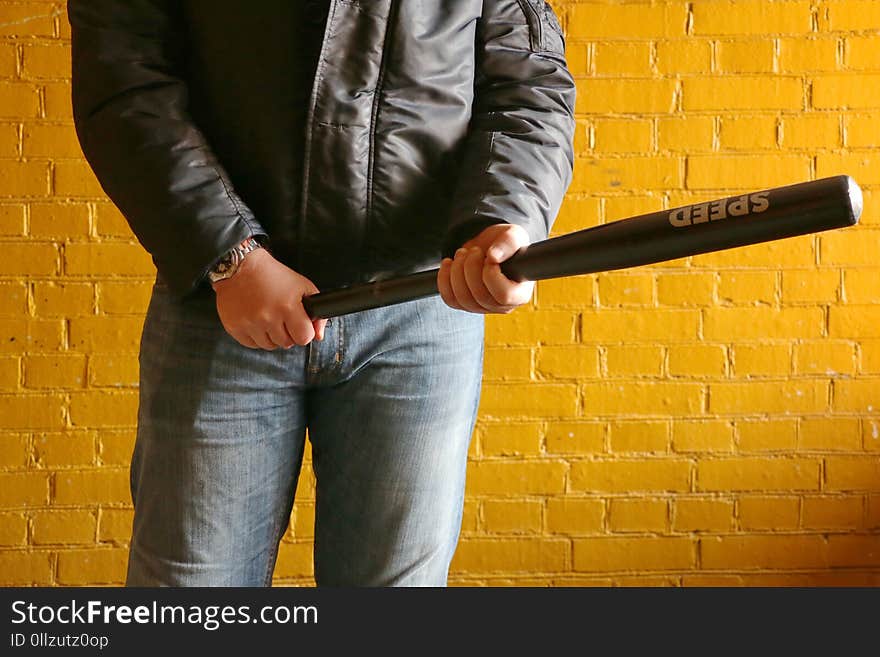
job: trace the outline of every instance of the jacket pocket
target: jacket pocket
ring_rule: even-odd
[[[565,42],[563,31],[554,10],[545,0],[517,0],[528,22],[530,37],[530,48],[535,52],[549,52],[564,56]]]

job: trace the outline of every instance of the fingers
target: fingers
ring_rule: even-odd
[[[491,263],[478,246],[467,249],[459,249],[452,260],[447,258],[442,261],[438,275],[438,290],[445,303],[453,308],[478,313],[508,313],[531,298],[534,283],[530,282],[516,283],[504,276],[498,264]],[[506,259],[508,252],[514,252],[519,246],[512,240],[507,246],[501,245],[502,258]]]

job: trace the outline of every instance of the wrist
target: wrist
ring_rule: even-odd
[[[216,290],[216,285],[237,275],[247,260],[249,255],[258,250],[265,250],[258,238],[254,236],[250,236],[234,246],[228,251],[224,255],[208,272],[207,277],[212,286]]]

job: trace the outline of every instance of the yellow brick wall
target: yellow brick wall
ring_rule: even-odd
[[[539,282],[533,304],[508,316],[489,318],[484,396],[471,450],[462,536],[450,576],[454,585],[880,585],[880,215],[875,204],[880,181],[880,3],[873,0],[556,0],[578,89],[575,176],[553,234],[705,199],[843,173],[852,175],[865,190],[865,209],[860,226],[628,270]],[[102,193],[75,141],[69,104],[69,31],[63,2],[0,0],[0,275],[0,585],[119,584],[123,578],[131,516],[126,470],[136,428],[139,335],[154,269],[124,220]],[[306,468],[276,571],[277,585],[313,584],[310,560],[315,488]]]

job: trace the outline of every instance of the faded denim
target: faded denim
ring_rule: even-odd
[[[135,511],[126,585],[132,586],[271,586],[279,542],[287,526],[299,475],[307,428],[316,480],[315,582],[331,586],[444,586],[460,531],[467,453],[478,407],[483,355],[483,316],[449,309],[438,296],[331,319],[322,342],[271,351],[245,348],[226,333],[217,315],[213,292],[183,302],[175,300],[161,281],[156,280],[145,318],[140,347],[140,391],[137,438],[131,464],[131,488]]]

